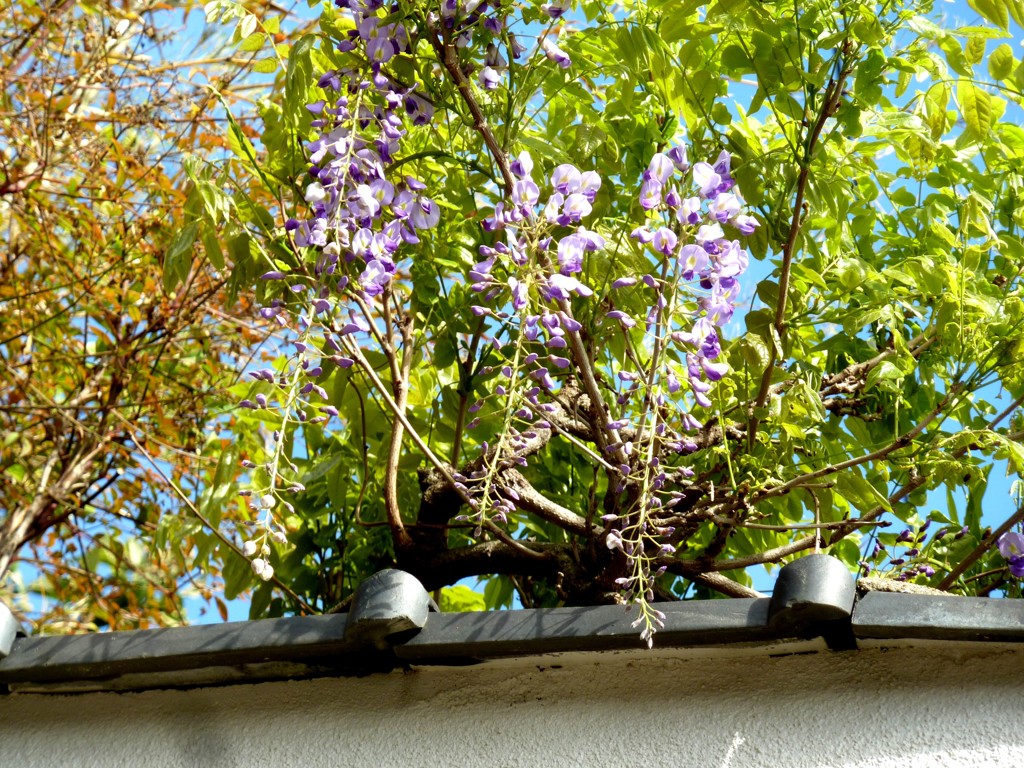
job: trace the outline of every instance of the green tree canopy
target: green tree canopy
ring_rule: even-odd
[[[189,181],[184,221],[164,258],[163,291],[173,297],[203,258],[218,259],[256,299],[259,320],[276,329],[274,352],[231,391],[239,406],[219,422],[220,469],[192,472],[198,496],[143,538],[223,580],[227,598],[254,587],[251,616],[340,609],[364,576],[395,563],[435,590],[480,576],[482,596],[462,587],[442,593],[451,608],[629,602],[647,639],[658,627],[657,601],[752,594],[752,572],[821,549],[857,570],[973,594],[1018,593],[1020,510],[1008,499],[997,531],[982,519],[982,498],[994,471],[1018,476],[1024,467],[1024,387],[1020,171],[1024,138],[1018,123],[1024,71],[1009,42],[1024,13],[1018,2],[971,2],[969,25],[949,25],[926,3],[590,2],[351,0],[323,6],[316,29],[226,0],[206,5],[208,21],[233,28],[240,55],[255,57],[253,78],[273,78],[272,94],[256,102],[261,127],[254,131],[225,103],[227,157],[199,151],[180,167]]]

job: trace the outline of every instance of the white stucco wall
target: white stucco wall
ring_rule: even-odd
[[[717,768],[835,766],[976,768],[1020,766],[1024,749],[1024,651],[986,645],[952,648],[948,645],[772,657],[762,652],[725,653],[655,652],[520,660],[467,668],[426,668],[356,679],[323,679],[178,691],[0,696],[0,766],[15,768],[126,766],[182,768],[189,766],[278,766],[513,767],[693,766]]]

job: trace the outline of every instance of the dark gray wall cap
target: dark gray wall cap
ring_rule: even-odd
[[[365,675],[407,666],[471,664],[492,659],[539,656],[544,654],[644,650],[636,613],[621,606],[582,607],[432,615],[420,631],[415,622],[425,619],[429,606],[414,588],[415,610],[397,611],[384,596],[390,588],[409,588],[405,575],[381,574],[382,590],[368,588],[364,616],[374,617],[375,600],[382,600],[390,610],[379,617],[382,634],[345,631],[358,614],[339,614],[141,631],[60,637],[15,638],[10,655],[0,660],[0,691],[142,690],[148,688],[187,687],[317,676]],[[852,580],[844,567],[837,571],[831,557],[804,557],[783,569],[776,597],[658,603],[657,608],[665,613],[664,626],[655,636],[656,649],[776,647],[786,649],[788,640],[822,636],[832,648],[846,647],[842,632],[851,640],[887,639],[972,640],[1024,642],[1024,601],[876,593],[861,597],[850,620]],[[403,643],[380,649],[372,644],[374,637],[392,644],[394,630],[406,622],[419,634]]]
[[[3,602],[0,602],[0,660],[9,655],[15,640],[19,634],[20,626],[10,610]]]
[[[607,606],[433,615],[416,638],[381,652],[365,645],[365,637],[345,633],[351,613],[153,630],[60,637],[35,637],[16,640],[11,655],[0,661],[0,691],[7,685],[11,690],[121,690],[260,681],[279,678],[285,670],[288,677],[364,675],[408,665],[455,665],[516,656],[525,657],[557,652],[645,649],[634,623],[637,613],[620,606]],[[786,628],[767,627],[768,598],[658,603],[665,614],[665,627],[655,635],[657,648],[716,646],[762,646],[793,638]]]
[[[793,561],[781,569],[771,599],[768,622],[772,625],[796,625],[838,621],[850,617],[856,596],[855,582],[846,565],[836,558],[825,554],[812,554]]]
[[[72,636],[30,637],[17,639],[8,658],[0,660],[0,685],[26,681],[51,681],[114,678],[127,674],[193,669],[211,666],[240,665],[279,661],[339,659],[359,649],[344,638],[347,616],[336,614],[150,630],[104,633]]]
[[[958,641],[985,641],[1024,642],[1024,600],[870,592],[858,600],[853,614],[852,627],[855,636],[860,639],[924,639]]]
[[[620,605],[580,608],[559,608],[492,612],[446,613],[431,617],[428,628],[405,644],[394,648],[395,656],[412,663],[449,663],[479,659],[578,651],[626,650],[647,647],[636,625],[637,612]],[[767,626],[769,598],[745,598],[655,604],[665,614],[664,625],[653,637],[657,648],[690,647],[744,643],[761,644],[795,637],[787,628]]]
[[[348,616],[346,639],[361,645],[371,644],[380,649],[405,641],[426,626],[430,610],[438,611],[437,607],[419,580],[407,572],[396,569],[385,569],[374,574],[365,580],[357,587]]]

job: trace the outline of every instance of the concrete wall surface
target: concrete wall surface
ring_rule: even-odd
[[[662,651],[533,658],[461,668],[423,668],[357,678],[307,680],[180,690],[67,695],[13,694],[0,697],[0,766],[15,768],[127,766],[182,768],[193,766],[425,767],[660,766],[714,768],[845,766],[863,768],[1008,768],[1024,761],[1024,651],[1006,645],[942,645],[774,656],[767,653]]]

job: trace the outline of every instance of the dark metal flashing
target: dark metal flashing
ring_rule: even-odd
[[[26,691],[138,690],[149,688],[187,687],[319,676],[355,676],[413,666],[471,664],[502,658],[523,658],[546,654],[642,650],[645,646],[635,625],[636,611],[614,606],[455,614],[428,613],[429,597],[409,574],[384,572],[363,593],[361,609],[352,614],[289,618],[204,626],[63,637],[16,638],[6,658],[0,658],[0,693]],[[658,649],[697,648],[787,647],[787,641],[821,637],[834,649],[855,648],[860,641],[918,640],[1024,642],[1024,601],[871,592],[855,601],[852,576],[826,556],[808,556],[784,568],[772,598],[717,600],[659,604],[666,625],[654,636]]]
[[[644,647],[637,628],[631,626],[634,616],[621,607],[608,606],[592,608],[565,608],[466,614],[432,614],[426,627],[414,638],[382,650],[373,642],[364,642],[362,633],[346,632],[351,617],[342,615],[274,619],[217,625],[60,637],[35,637],[16,640],[10,656],[0,662],[0,684],[13,689],[84,689],[122,688],[126,678],[132,681],[128,687],[172,687],[173,674],[215,667],[234,670],[229,679],[267,679],[326,675],[357,676],[413,665],[458,665],[478,663],[492,659],[573,651],[633,650]],[[666,628],[657,634],[659,648],[713,646],[736,643],[763,644],[795,636],[791,630],[767,627],[768,598],[665,605]]]

